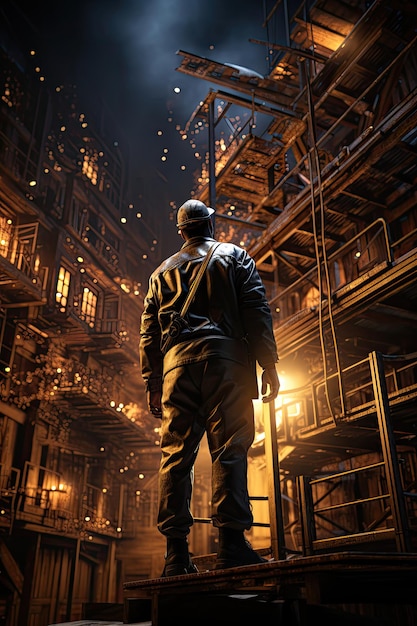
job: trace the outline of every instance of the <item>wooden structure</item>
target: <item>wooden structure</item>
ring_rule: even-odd
[[[254,257],[266,286],[273,314],[282,371],[304,372],[304,381],[281,391],[273,430],[264,419],[261,435],[252,448],[253,459],[265,454],[268,471],[280,484],[269,483],[271,526],[271,548],[276,560],[264,565],[225,572],[207,571],[186,579],[125,582],[125,597],[151,600],[153,623],[162,625],[177,605],[181,620],[188,620],[187,602],[199,607],[198,615],[218,620],[227,597],[233,615],[251,624],[248,597],[271,600],[265,623],[309,624],[313,615],[332,621],[329,605],[338,603],[351,609],[332,618],[339,623],[414,624],[416,619],[412,588],[416,579],[416,425],[417,291],[416,214],[413,199],[417,177],[415,147],[417,129],[416,10],[408,1],[395,6],[383,0],[366,4],[319,0],[304,14],[302,5],[291,18],[286,42],[252,42],[269,50],[272,59],[268,76],[181,50],[178,71],[216,85],[194,111],[186,127],[187,134],[201,121],[208,126],[208,174],[197,190],[198,197],[215,207],[217,236],[244,245]],[[283,538],[277,539],[277,518],[283,520]],[[237,119],[233,134],[223,129]],[[254,599],[254,616],[264,605]],[[240,593],[245,596],[238,608],[233,602]],[[296,598],[297,610],[286,611]],[[270,436],[278,443],[272,454]],[[397,606],[388,611],[388,600]],[[269,17],[278,11],[278,2]]]
[[[298,376],[297,381],[283,386],[272,414],[258,416],[249,464],[259,478],[269,471],[262,495],[268,499],[268,552],[275,562],[241,571],[212,572],[209,557],[200,556],[201,573],[185,580],[157,580],[164,546],[154,527],[157,498],[158,436],[143,397],[138,400],[137,327],[145,274],[159,262],[155,236],[129,209],[127,227],[121,220],[128,202],[122,146],[112,146],[103,123],[86,122],[69,87],[50,93],[28,58],[26,67],[16,64],[4,49],[1,56],[2,98],[0,106],[0,421],[2,438],[0,442],[0,618],[9,626],[37,626],[81,617],[82,609],[131,599],[152,607],[155,622],[177,606],[176,597],[193,603],[201,623],[203,610],[242,599],[237,612],[307,624],[315,613],[330,621],[336,604],[339,621],[390,620],[393,626],[415,625],[413,590],[417,544],[417,207],[417,85],[416,10],[414,2],[317,0],[308,7],[303,1],[290,17],[286,0],[276,2],[266,21],[270,31],[283,24],[286,32],[275,41],[251,41],[268,52],[266,75],[180,50],[178,71],[215,85],[191,115],[186,129],[192,137],[194,124],[207,125],[207,160],[194,194],[215,206],[217,238],[237,242],[252,254],[267,289],[280,356],[280,378]],[[196,476],[193,510],[196,519],[210,516],[208,481]],[[211,556],[215,547],[209,523],[194,530],[192,552]]]
[[[206,570],[192,575],[124,583],[126,623],[151,620],[152,626],[167,626],[174,623],[190,626],[197,622],[203,626],[237,623],[247,626],[256,623],[267,625],[302,626],[315,622],[325,625],[334,623],[350,625],[366,623],[370,625],[394,624],[412,626],[417,621],[417,603],[414,592],[417,573],[417,555],[397,554],[376,554],[341,552],[281,561],[217,571]],[[360,614],[356,608],[360,604],[367,608]]]

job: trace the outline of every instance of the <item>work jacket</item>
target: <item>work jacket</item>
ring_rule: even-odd
[[[244,249],[230,243],[222,243],[216,248],[185,316],[186,324],[172,341],[166,353],[163,348],[168,336],[173,314],[180,312],[191,285],[209,249],[216,242],[212,238],[199,236],[188,240],[178,251],[163,262],[151,275],[141,320],[140,338],[140,351],[142,374],[148,390],[157,390],[162,384],[163,375],[174,367],[210,358],[225,358],[248,364],[249,360],[254,365],[257,361],[262,368],[273,365],[278,359],[270,309],[266,299],[265,290],[253,260]],[[257,388],[251,397],[257,397]]]

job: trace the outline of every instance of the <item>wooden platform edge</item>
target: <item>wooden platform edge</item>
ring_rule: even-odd
[[[174,588],[177,592],[184,588],[189,592],[196,586],[200,591],[205,584],[208,589],[235,588],[268,584],[281,584],[292,579],[302,582],[308,574],[328,574],[341,572],[345,575],[352,575],[359,572],[378,575],[396,572],[403,573],[417,572],[417,553],[375,553],[341,552],[304,557],[299,557],[283,560],[272,560],[265,563],[232,568],[224,570],[211,570],[201,571],[197,573],[164,578],[158,578],[127,582],[123,584],[124,595],[138,593],[139,597],[148,591],[171,592]]]

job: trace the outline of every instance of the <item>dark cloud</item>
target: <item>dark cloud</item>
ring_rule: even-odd
[[[266,39],[263,27],[267,2],[260,0],[136,0],[88,0],[56,1],[46,0],[41,3],[25,3],[23,11],[27,17],[27,29],[36,33],[40,57],[50,81],[58,83],[69,82],[77,84],[80,99],[91,113],[98,116],[103,105],[110,112],[116,128],[129,139],[132,169],[140,187],[146,186],[146,180],[155,177],[164,182],[169,197],[178,203],[188,196],[193,184],[192,173],[199,165],[189,144],[182,142],[176,127],[183,127],[193,110],[213,85],[175,71],[182,59],[175,53],[180,49],[219,61],[247,66],[263,74],[268,73],[264,48],[249,42],[249,38]],[[166,161],[160,160],[166,149]],[[12,1],[8,6],[19,7]],[[178,85],[180,93],[173,93]]]
[[[258,38],[262,35],[263,3],[258,0],[250,2],[232,1],[146,0],[122,0],[118,2],[91,2],[85,6],[82,15],[83,54],[79,58],[79,79],[100,82],[104,91],[114,95],[117,89],[133,98],[133,109],[149,107],[152,111],[158,103],[162,106],[172,95],[171,90],[178,85],[186,87],[193,83],[197,92],[207,91],[207,85],[201,86],[201,81],[179,74],[175,69],[180,61],[175,51],[181,49],[220,61],[241,64],[251,63],[258,72],[266,73],[266,64],[263,51],[248,41],[250,37]]]

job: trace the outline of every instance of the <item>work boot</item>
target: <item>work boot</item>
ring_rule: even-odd
[[[189,574],[198,573],[198,570],[192,561],[188,549],[188,544],[187,539],[177,539],[167,538],[167,551],[165,557],[165,565],[161,577],[168,577]]]
[[[258,564],[268,562],[262,557],[254,550],[244,536],[244,532],[228,528],[219,528],[219,548],[215,565],[216,570],[242,566]]]

